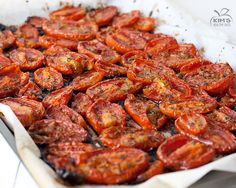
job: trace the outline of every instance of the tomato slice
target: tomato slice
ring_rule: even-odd
[[[25,23],[27,24],[24,24],[17,30],[15,34],[16,34],[16,43],[18,47],[22,47],[35,48],[39,47],[39,41],[38,43],[39,34],[37,28],[31,25],[31,24]]]
[[[167,48],[168,49],[161,52],[162,53],[158,53],[152,57],[154,59],[160,63],[162,63],[171,68],[176,69],[174,70],[179,70],[182,66],[186,65],[197,58],[198,56],[198,52],[196,48],[193,44],[177,44],[179,45],[175,48],[171,49]]]
[[[235,76],[232,80],[228,90],[228,92],[232,97],[236,98],[236,78]]]
[[[161,161],[165,164],[166,167],[176,170],[187,169],[195,168],[199,166],[203,165],[211,161],[212,161],[215,156],[215,151],[211,147],[204,144],[200,142],[193,140],[187,136],[179,134],[180,135],[175,135],[169,138],[164,142],[161,144],[157,151],[157,155]]]
[[[74,90],[84,91],[88,88],[95,85],[95,84],[99,82],[103,79],[104,75],[104,73],[103,72],[99,72],[92,70],[90,71],[89,71],[77,76],[78,77],[74,78],[71,84],[71,86],[72,86]]]
[[[123,128],[114,126],[116,127],[110,127],[102,131],[102,132],[99,137],[103,144],[111,148],[121,148],[119,147],[125,148],[130,147],[144,150],[148,151],[157,148],[165,139],[165,137],[160,133],[154,130],[149,129],[145,130],[135,128],[127,127]]]
[[[0,69],[0,98],[8,97],[13,95],[17,93],[21,87],[28,83],[29,79],[29,73],[22,73],[18,65],[12,64],[13,65],[8,65]]]
[[[49,119],[54,119],[69,123],[72,123],[77,125],[81,127],[85,127],[86,125],[86,123],[81,115],[76,112],[72,109],[65,105],[61,104],[57,105],[51,106],[47,109],[46,113],[46,117]]]
[[[50,55],[46,56],[46,63],[48,66],[53,68],[60,72],[60,73],[69,75],[72,74],[77,75],[75,74],[80,74],[82,73],[84,69],[83,56],[82,56],[79,54],[74,52],[63,50],[62,51],[58,51],[55,55]]]
[[[191,112],[203,114],[206,113],[213,111],[218,105],[216,100],[208,95],[206,92],[200,90],[198,91],[194,91],[192,95],[192,96],[189,97],[184,99],[177,99],[169,101],[165,101],[160,104],[160,109],[162,113],[168,116],[173,118],[177,118],[182,115],[185,114],[191,113]]]
[[[78,93],[73,99],[71,104],[71,108],[74,110],[78,113],[82,115],[86,115],[86,113],[88,109],[93,103],[93,102],[89,97],[89,96],[83,93]]]
[[[109,35],[113,35],[111,34],[115,33],[116,29],[110,26],[104,28],[100,28],[100,29],[96,34],[96,39],[103,43],[106,43],[106,37]]]
[[[98,26],[104,26],[109,25],[115,16],[117,15],[118,11],[117,7],[113,6],[109,6],[99,9],[98,8],[95,12],[94,19]]]
[[[236,129],[236,112],[225,106],[221,106],[218,110],[215,110],[211,113],[206,115],[208,121],[209,121],[213,122],[211,123],[217,125],[227,130],[231,131],[235,131]]]
[[[156,56],[160,54],[161,52],[170,50],[178,48],[178,44],[175,38],[169,36],[165,36],[163,37],[155,38],[151,40],[146,44],[145,49],[146,53],[150,56]]]
[[[66,39],[58,39],[50,36],[44,35],[39,37],[39,41],[40,45],[44,48],[49,48],[51,46],[56,45],[61,47],[70,49],[71,50],[76,50],[77,48],[78,42],[76,41],[74,41]]]
[[[4,55],[4,54],[0,52],[0,69],[1,69],[11,64],[12,64],[11,60]]]
[[[67,169],[68,167],[67,163],[72,160],[76,160],[78,156],[79,155],[88,152],[96,151],[97,150],[93,145],[84,143],[77,142],[73,140],[69,140],[71,141],[61,141],[54,143],[51,144],[47,147],[45,157],[48,163],[49,162],[54,168],[59,169]]]
[[[103,72],[105,76],[110,77],[126,75],[127,71],[127,68],[125,67],[114,64],[108,64],[100,60],[99,60],[95,63],[94,68],[95,70],[101,72]]]
[[[169,76],[163,75],[162,78],[158,78],[154,79],[152,84],[147,86],[143,89],[143,94],[148,98],[155,101],[162,101],[174,99],[185,98],[190,96],[192,92],[191,88],[189,87],[187,83],[186,83],[181,79],[174,75],[173,76],[171,75]]]
[[[120,148],[116,149],[104,149],[99,151],[93,152],[88,152],[83,155],[83,159],[81,159],[81,162],[76,169],[81,170],[83,173],[86,182],[90,183],[109,184],[117,184],[127,182],[136,178],[136,176],[144,171],[148,168],[148,162],[149,158],[147,154],[140,150],[132,148]]]
[[[82,18],[86,15],[86,10],[84,8],[80,7],[68,6],[64,6],[66,7],[61,8],[50,13],[49,15],[51,19],[62,20],[72,20],[76,21]]]
[[[175,72],[171,69],[167,67],[162,64],[156,64],[152,61],[151,60],[135,59],[131,65],[130,66],[127,72],[127,77],[131,80],[136,81],[134,82],[139,82],[143,84],[151,84],[155,78],[160,77],[161,77],[164,75],[175,76]]]
[[[234,108],[236,105],[236,98],[231,96],[230,94],[226,93],[226,95],[221,98],[219,104],[221,106],[226,106],[230,108]]]
[[[135,83],[126,78],[113,78],[115,79],[110,79],[103,81],[102,81],[87,89],[86,93],[92,100],[103,99],[113,102],[121,100],[123,100],[126,98],[127,94],[132,94],[137,92],[141,89],[142,85],[138,83]]]
[[[2,50],[10,47],[14,44],[16,39],[15,38],[14,34],[9,30],[3,30],[5,31],[0,31],[0,49],[2,49]]]
[[[230,84],[233,77],[233,72],[231,67],[226,63],[221,63],[217,64],[212,64],[199,67],[198,69],[185,75],[184,79],[190,86],[203,89],[212,94],[220,94],[226,92]]]
[[[49,119],[45,119],[34,122],[29,128],[28,131],[30,135],[33,139],[36,144],[40,144],[41,145],[46,144],[50,144],[60,140],[67,141],[73,140],[77,142],[82,142],[88,140],[88,133],[82,127],[72,123],[60,121],[61,120]]]
[[[21,69],[22,70],[26,71],[27,70],[33,70],[43,65],[44,61],[44,56],[40,51],[30,48],[17,48],[19,49],[12,50],[10,53],[10,58],[12,61],[14,63],[19,65]]]
[[[123,54],[134,50],[140,50],[144,49],[145,45],[146,45],[146,41],[139,32],[133,30],[125,29],[119,29],[121,30],[117,30],[114,34],[110,35],[107,35],[106,40],[106,44],[110,47],[114,49],[118,52]]]
[[[44,67],[46,68],[41,68],[37,69],[34,73],[34,78],[36,83],[42,87],[50,91],[53,90],[59,89],[63,87],[64,83],[63,78],[61,73],[60,73],[56,70],[51,67]]]
[[[24,126],[26,128],[28,128],[34,121],[42,119],[45,113],[45,110],[41,102],[36,101],[34,100],[23,98],[6,98],[1,101],[1,103],[2,103],[9,106],[16,115],[17,117]]]
[[[179,132],[186,132],[193,135],[197,135],[202,134],[206,132],[208,128],[208,124],[206,120],[203,115],[194,113],[192,112],[193,113],[184,114],[176,119],[175,122],[175,126]]]
[[[105,129],[109,127],[114,126],[124,127],[126,124],[126,114],[124,110],[120,105],[106,101],[101,99],[96,101],[95,101],[88,109],[86,113],[87,120],[97,133],[99,134]]]
[[[72,40],[89,40],[95,38],[98,29],[97,25],[93,22],[87,22],[83,21],[77,22],[68,22],[57,20],[52,20],[43,23],[43,29],[47,35],[48,35],[52,36],[56,38],[60,38]]]
[[[129,13],[124,13],[117,16],[113,19],[113,21],[112,26],[116,28],[128,27],[134,25],[140,18],[140,13],[141,15],[140,11],[136,10],[134,10]]]
[[[45,96],[42,102],[45,108],[47,108],[51,106],[55,106],[60,104],[67,105],[67,104],[71,98],[72,96],[73,89],[72,88],[68,86],[69,87],[65,87],[54,91]]]
[[[20,89],[17,95],[19,97],[24,97],[29,99],[36,100],[38,101],[42,99],[43,95],[42,97],[42,91],[34,82],[30,81],[26,84],[26,85],[21,88]]]
[[[207,65],[209,65],[213,63],[211,62],[210,61],[198,58],[194,58],[189,60],[188,60],[185,65],[181,66],[180,71],[182,74],[186,74],[191,72],[197,69],[202,66]]]
[[[120,59],[120,55],[118,54],[113,50],[107,46],[105,45],[101,42],[95,39],[94,40],[88,41],[79,42],[78,47],[78,52],[84,54],[97,60],[101,60],[105,62],[110,64],[111,63],[115,63],[119,61]]]
[[[136,182],[141,183],[139,182],[143,182],[147,180],[156,175],[161,174],[164,170],[164,165],[162,161],[158,160],[157,160],[153,162],[149,165],[149,167],[146,171],[141,174],[137,176],[136,181]]]
[[[141,31],[148,31],[146,32],[151,31],[155,28],[155,19],[151,17],[143,17],[139,18],[139,20],[134,24],[134,28]]]
[[[44,23],[47,19],[43,17],[37,16],[31,16],[27,18],[26,23],[30,24],[37,28],[42,28],[43,21]]]
[[[126,99],[124,105],[125,108],[127,112],[138,124],[142,126],[143,129],[158,129],[164,125],[167,121],[167,117],[161,113],[159,108],[158,104],[155,103],[149,100],[146,100],[142,98],[135,97],[134,95],[130,94],[129,94]]]
[[[135,51],[131,51],[124,54],[121,58],[121,64],[126,67],[130,67],[133,62],[137,59],[141,59],[145,60],[149,58],[148,57],[147,55],[144,51],[138,50],[133,50]]]

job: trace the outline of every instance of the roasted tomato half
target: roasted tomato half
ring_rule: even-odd
[[[139,20],[140,16],[140,11],[136,10],[135,10],[128,13],[124,13],[117,16],[113,19],[113,21],[112,26],[116,28],[119,28],[131,26],[133,25]]]
[[[39,34],[37,28],[30,24],[27,23],[19,27],[15,34],[16,36],[16,43],[18,47],[22,47],[35,48],[39,47],[39,41],[38,43]]]
[[[155,25],[155,19],[151,17],[142,17],[135,23],[134,28],[139,30],[142,31],[147,31],[145,32],[152,31],[154,29]]]
[[[30,81],[27,84],[20,88],[19,92],[18,92],[17,96],[22,97],[24,97],[30,99],[37,100],[37,101],[41,100],[43,96],[42,95],[42,91],[34,82]]]
[[[1,101],[1,103],[2,103],[9,106],[16,115],[25,128],[28,128],[34,121],[42,119],[45,114],[45,110],[41,102],[36,101],[34,100],[23,98],[6,98]]]
[[[202,66],[197,69],[194,71],[189,73],[184,76],[184,79],[190,86],[203,89],[212,94],[220,94],[226,92],[232,80],[233,76],[233,71],[229,64],[221,63],[217,63],[219,64],[213,64]]]
[[[71,108],[77,112],[78,113],[82,115],[86,115],[86,113],[88,109],[93,103],[93,102],[88,95],[87,95],[83,93],[78,93],[73,99],[71,104]]]
[[[148,156],[144,151],[133,148],[119,148],[117,149],[105,149],[98,151],[92,152],[88,152],[83,155],[80,155],[80,164],[75,168],[84,175],[85,181],[89,183],[110,184],[117,184],[127,182],[136,178],[136,176],[145,171],[148,167],[149,163],[148,164],[149,158]]]
[[[100,29],[96,34],[96,39],[100,41],[101,42],[106,43],[106,38],[107,36],[112,34],[116,32],[116,29],[110,26],[104,28],[100,28]]]
[[[12,50],[10,53],[10,58],[12,61],[14,63],[19,65],[21,70],[25,71],[28,70],[32,70],[37,68],[43,65],[44,61],[44,56],[40,51],[30,48],[17,48],[19,49]]]
[[[149,100],[146,100],[140,97],[141,98],[133,96],[135,95],[129,94],[126,99],[124,105],[125,108],[128,114],[144,129],[158,129],[163,126],[166,122],[167,121],[167,117],[161,113],[159,108],[158,104],[155,103]]]
[[[68,122],[64,122],[59,120],[51,119],[44,119],[35,122],[29,127],[28,131],[30,135],[33,139],[36,144],[51,144],[57,141],[59,141],[63,140],[64,142],[72,140],[78,142],[82,142],[87,140],[88,138],[88,134],[86,130],[77,124],[75,124]]]
[[[4,54],[0,52],[0,70],[5,67],[11,64],[12,64],[11,60],[4,55]]]
[[[148,59],[148,58],[147,54],[143,51],[139,50],[133,50],[135,51],[131,51],[124,54],[121,58],[121,64],[126,67],[130,67],[132,65],[133,61],[135,61],[137,59],[144,59],[142,60]]]
[[[120,55],[118,54],[113,50],[109,47],[104,44],[96,39],[89,41],[85,41],[79,42],[78,47],[78,52],[84,54],[97,60],[101,60],[105,62],[106,63],[115,63],[119,61],[120,59]]]
[[[127,94],[131,94],[135,93],[141,89],[142,85],[138,83],[134,83],[134,82],[126,78],[113,78],[115,79],[110,79],[103,81],[102,81],[91,87],[87,89],[86,93],[92,100],[103,99],[105,99],[114,102],[114,101],[123,100],[126,98]]]
[[[44,67],[46,68],[41,68],[37,69],[34,73],[34,79],[37,84],[46,89],[50,91],[53,90],[59,89],[63,87],[64,83],[63,79],[62,74],[58,72],[58,71],[51,67]]]
[[[120,105],[107,101],[100,99],[93,103],[88,109],[86,113],[87,120],[97,133],[99,134],[105,129],[112,126],[124,127],[126,124],[126,114],[124,110]]]
[[[219,102],[219,105],[222,106],[226,106],[230,108],[234,108],[236,105],[236,97],[232,97],[230,94],[226,93],[223,97],[222,96]]]
[[[71,84],[71,85],[75,91],[76,90],[83,91],[92,86],[94,86],[94,85],[102,80],[104,76],[104,73],[102,72],[100,72],[92,70],[87,72],[86,72],[74,78]]]
[[[108,35],[107,34],[106,40],[106,44],[113,49],[114,49],[120,53],[124,54],[130,51],[136,50],[140,50],[144,49],[145,45],[146,45],[146,41],[139,32],[133,30],[125,29],[119,29],[121,30],[117,30],[114,34]]]
[[[44,23],[47,19],[43,17],[37,16],[31,16],[27,18],[26,23],[30,24],[37,28],[42,28],[43,21]]]
[[[155,130],[150,129],[146,130],[128,127],[123,128],[114,126],[116,127],[110,127],[102,131],[102,132],[99,137],[103,144],[111,148],[127,147],[131,147],[140,149],[145,150],[151,150],[157,148],[165,139],[165,137],[160,133]]]
[[[46,34],[52,36],[56,38],[60,38],[72,40],[88,40],[96,37],[96,33],[98,30],[96,23],[92,22],[87,22],[83,21],[77,22],[68,22],[57,20],[52,20],[50,21],[44,22],[43,26],[43,30],[44,30]]]
[[[206,92],[202,91],[194,91],[192,95],[190,97],[183,99],[178,99],[167,101],[162,102],[160,105],[160,109],[162,113],[170,117],[175,118],[176,118],[184,114],[187,114],[192,112],[197,113],[203,114],[206,113],[213,111],[218,105],[216,100],[208,95]]]
[[[232,97],[236,98],[236,78],[234,75],[234,78],[233,78],[229,87],[228,92]]]
[[[67,87],[62,88],[54,91],[45,96],[42,102],[45,108],[47,108],[51,106],[55,106],[60,104],[67,105],[67,104],[71,98],[72,97],[72,93],[73,89],[71,87],[67,86]]]
[[[2,49],[2,50],[10,47],[14,44],[16,39],[15,38],[14,34],[9,30],[3,30],[5,31],[0,31],[0,49]]]
[[[61,8],[50,13],[50,18],[54,20],[54,19],[57,20],[71,20],[76,21],[82,18],[86,15],[86,10],[84,8],[80,7],[68,6],[64,6],[66,7]]]
[[[108,25],[112,22],[113,18],[117,15],[118,11],[117,7],[113,6],[109,6],[99,9],[96,10],[94,15],[94,19],[97,25],[99,26],[103,26]]]
[[[205,164],[213,160],[215,156],[215,152],[213,148],[202,143],[197,141],[193,140],[187,136],[179,134],[180,135],[175,135],[169,138],[158,147],[157,154],[158,158],[164,163],[166,167],[170,168],[175,170],[188,169],[194,168]]]
[[[171,69],[162,64],[157,64],[154,62],[150,60],[137,59],[136,58],[130,66],[127,72],[127,77],[131,80],[145,84],[151,84],[155,78],[159,77],[163,77],[163,75],[171,76],[175,76],[175,72]]]

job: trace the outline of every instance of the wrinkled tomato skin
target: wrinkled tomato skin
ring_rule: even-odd
[[[40,101],[42,98],[42,91],[34,82],[30,81],[27,84],[20,89],[18,94],[16,95],[19,97],[23,97],[34,100]]]
[[[88,109],[93,103],[93,102],[89,97],[89,96],[83,93],[78,93],[73,99],[71,104],[71,108],[77,112],[78,113],[85,116]]]
[[[209,146],[203,144],[197,141],[192,140],[192,139],[187,136],[179,134],[180,135],[175,135],[169,138],[164,142],[161,144],[157,151],[157,155],[161,161],[165,164],[166,167],[176,170],[187,169],[195,168],[202,165],[207,163],[213,160],[215,156],[215,151]]]
[[[135,10],[128,13],[124,13],[115,17],[113,20],[112,26],[116,28],[119,28],[131,26],[133,25],[139,20],[140,16],[140,11],[136,10]]]
[[[14,45],[16,39],[13,33],[9,30],[3,30],[5,31],[0,31],[0,50],[3,50],[8,48]]]
[[[236,98],[232,97],[230,94],[226,93],[225,96],[223,96],[220,100],[218,104],[220,105],[218,106],[226,106],[230,108],[234,108],[236,105]]]
[[[28,128],[33,122],[37,120],[42,119],[45,114],[45,110],[41,102],[25,98],[6,98],[1,101],[1,103],[2,103],[9,106],[16,115],[17,117],[24,126],[26,128]]]
[[[123,183],[136,178],[137,175],[145,171],[148,167],[148,162],[149,158],[147,154],[140,150],[132,148],[121,148],[117,149],[105,149],[93,152],[88,152],[83,155],[80,155],[81,161],[77,169],[81,172],[82,171],[86,182],[90,183],[107,184],[109,185],[114,184],[118,184]],[[101,170],[100,166],[104,166]],[[121,169],[118,171],[114,169]]]
[[[133,94],[137,92],[141,89],[142,85],[138,83],[135,83],[125,78],[116,78],[112,79],[107,79],[109,80],[102,81],[87,89],[86,93],[92,100],[103,99],[113,102],[121,100],[123,100],[126,98],[127,94]]]
[[[115,33],[116,29],[110,26],[109,26],[105,28],[100,28],[100,32],[99,30],[96,34],[96,39],[99,40],[99,41],[104,43],[105,45],[106,41],[106,37],[109,35],[113,35],[111,34]]]
[[[104,73],[103,72],[99,72],[92,70],[87,72],[86,72],[74,78],[71,84],[71,88],[72,86],[74,90],[83,91],[84,91],[88,88],[95,85],[95,84],[99,82],[103,79],[104,75]]]
[[[125,67],[114,64],[107,64],[104,62],[99,60],[95,62],[94,68],[96,71],[104,73],[105,76],[110,77],[118,76],[122,76],[126,75],[127,71],[127,68]]]
[[[47,108],[51,106],[55,106],[60,104],[64,105],[68,105],[67,104],[71,98],[72,96],[73,89],[72,88],[68,86],[69,87],[66,87],[56,90],[45,96],[42,102],[45,108]]]
[[[176,39],[175,39],[172,37],[167,36],[165,37],[155,38],[151,40],[146,44],[145,49],[146,53],[150,56],[152,57],[153,56],[157,55],[161,52],[173,49],[176,49],[178,46]]]
[[[162,127],[167,121],[167,117],[165,116],[161,113],[159,108],[158,105],[151,101],[143,100],[145,99],[138,98],[131,94],[129,94],[126,99],[124,105],[125,108],[128,114],[144,129],[158,129]]]
[[[34,73],[34,79],[37,84],[46,89],[50,91],[62,88],[64,84],[63,78],[61,73],[60,73],[56,70],[50,67],[44,67],[46,68],[41,68],[37,69]]]
[[[0,69],[1,69],[11,64],[12,64],[11,60],[4,55],[4,54],[0,52]]]
[[[121,58],[121,64],[126,67],[127,67],[127,68],[131,66],[134,60],[135,61],[137,59],[148,59],[148,57],[146,53],[140,50],[133,50],[135,51],[131,51],[124,54]]]
[[[84,17],[86,13],[86,10],[84,8],[80,7],[68,6],[66,6],[62,8],[54,11],[49,14],[51,15],[49,15],[52,20],[71,20],[76,21]]]
[[[83,142],[87,140],[88,140],[88,133],[81,127],[76,124],[75,124],[68,122],[64,122],[59,120],[51,119],[43,119],[38,121],[37,121],[29,127],[28,131],[30,135],[33,139],[36,144],[44,145],[46,144],[50,144],[54,143],[58,141],[63,141],[63,142],[72,140],[78,142]]]
[[[134,26],[134,28],[139,30],[142,31],[146,32],[151,31],[154,29],[155,25],[155,19],[151,17],[143,17],[139,19]]]
[[[147,180],[156,175],[161,174],[164,170],[164,165],[162,161],[158,160],[157,160],[153,162],[152,162],[147,170],[143,173],[137,176],[136,181],[137,182],[143,182]]]
[[[25,71],[29,70],[33,70],[42,66],[44,62],[44,56],[40,51],[30,48],[17,48],[19,49],[12,50],[10,53],[10,59],[11,59],[13,63],[17,64],[20,66],[21,70]]]
[[[107,7],[99,9],[95,11],[94,19],[97,25],[101,27],[101,26],[105,26],[110,24],[113,18],[117,15],[118,11],[117,7],[113,6],[107,6]]]
[[[105,128],[107,128],[113,126],[125,127],[126,123],[126,114],[124,110],[120,105],[113,103],[101,99],[96,101],[87,109],[86,116],[88,121],[92,126],[99,135]]]
[[[72,109],[65,105],[61,104],[56,106],[51,106],[47,109],[46,113],[46,117],[49,119],[54,119],[69,123],[75,124],[79,126],[80,127],[84,127],[86,126],[86,122],[84,120],[82,116]]]
[[[42,46],[44,48],[49,48],[51,46],[56,45],[61,47],[70,49],[71,50],[76,50],[77,48],[78,42],[66,39],[58,39],[50,36],[44,35],[39,37],[39,42],[40,46]]]
[[[233,98],[236,98],[236,78],[235,75],[231,82],[229,87],[228,92]]]
[[[165,139],[165,137],[160,133],[155,130],[151,129],[146,129],[146,130],[128,127],[123,128],[119,127],[110,127],[104,130],[103,130],[99,137],[102,143],[110,148],[134,148],[141,149],[147,151],[154,150],[152,149],[158,148],[158,147]]]
[[[198,58],[193,58],[195,59],[192,59],[189,61],[188,62],[185,66],[184,64],[180,69],[180,71],[182,74],[186,74],[191,72],[201,67],[201,66],[208,65],[212,64],[212,62],[210,62],[210,61]]]

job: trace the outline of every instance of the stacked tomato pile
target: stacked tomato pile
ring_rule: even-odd
[[[136,183],[144,181],[157,174],[165,172],[194,168],[206,164],[218,156],[236,152],[236,140],[233,133],[236,129],[236,113],[233,109],[236,105],[236,78],[232,69],[227,63],[221,63],[215,64],[203,58],[193,44],[178,44],[175,38],[159,33],[152,33],[155,25],[154,18],[142,16],[138,10],[127,13],[118,13],[117,7],[110,6],[88,11],[81,7],[72,7],[68,6],[50,13],[50,19],[39,17],[31,17],[14,31],[9,28],[4,28],[0,33],[0,93],[1,103],[9,105],[37,144],[42,148],[42,156],[63,178],[74,179],[78,182],[105,184]]]

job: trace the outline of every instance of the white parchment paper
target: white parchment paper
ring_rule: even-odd
[[[36,15],[47,16],[48,12],[57,8],[61,5],[61,2],[66,3],[83,4],[81,5],[95,7],[101,3],[117,5],[123,13],[134,9],[139,9],[146,15],[153,14],[151,15],[157,19],[157,27],[156,32],[161,32],[175,36],[180,43],[182,42],[193,43],[204,52],[204,56],[208,59],[214,62],[228,62],[236,71],[236,64],[233,62],[236,61],[236,47],[228,42],[228,37],[222,33],[213,30],[197,20],[195,20],[189,15],[188,15],[170,0],[96,0],[65,0],[61,1],[55,0],[25,0],[0,0],[0,22],[4,24],[18,24],[23,23],[28,16]],[[15,136],[17,149],[22,160],[40,187],[47,188],[64,188],[69,186],[63,185],[56,173],[43,161],[40,158],[40,151],[12,111],[7,105],[0,104],[0,111],[4,116],[4,120],[13,131]],[[187,187],[195,182],[211,170],[218,170],[236,172],[236,153],[222,158],[201,167],[195,169],[158,175],[141,184],[137,185],[104,186],[88,185],[75,186],[84,188],[93,187],[107,187],[111,188],[115,187],[124,188],[132,187],[139,188],[152,188],[156,187],[161,188],[182,188]]]

